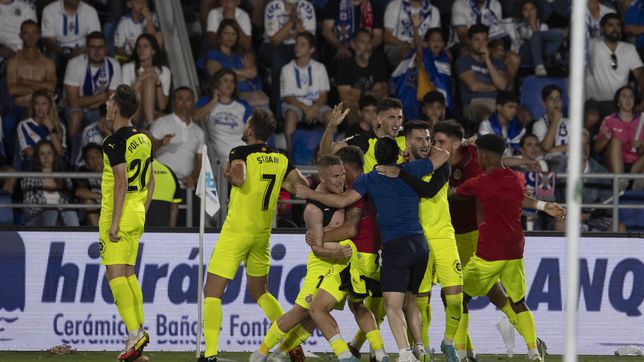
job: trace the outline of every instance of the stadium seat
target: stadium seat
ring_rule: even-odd
[[[568,108],[568,91],[563,78],[551,78],[528,76],[523,81],[521,91],[521,97],[520,102],[522,106],[530,111],[534,120],[541,118],[545,112],[545,107],[542,99],[541,92],[544,87],[551,84],[557,84],[563,91],[563,112],[564,116],[567,116]]]
[[[0,225],[13,225],[14,223],[13,209],[8,207],[0,208]],[[12,204],[11,195],[5,192],[0,192],[0,204]]]
[[[298,128],[293,135],[292,143],[293,145],[292,150],[292,160],[295,165],[309,165],[313,164],[313,159],[315,150],[319,144],[324,132],[324,128],[304,129],[300,129]]]
[[[644,209],[619,209],[619,221],[625,225],[628,232],[644,232]],[[631,205],[635,204],[640,205],[644,204],[644,191],[627,191],[620,197],[619,202],[620,205]]]

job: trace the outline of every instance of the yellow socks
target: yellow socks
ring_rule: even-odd
[[[536,349],[536,332],[533,314],[529,310],[517,314],[517,322],[516,327],[525,340],[528,349]]]
[[[384,343],[379,330],[377,329],[376,329],[366,333],[366,337],[370,344],[371,348],[375,351],[382,349],[384,347]]]
[[[121,277],[117,277],[109,281],[109,285],[112,291],[115,303],[120,315],[124,322],[128,332],[138,330],[140,325],[138,322],[135,302],[135,298],[126,278],[122,276]]]
[[[260,346],[259,350],[262,354],[267,355],[271,349],[281,341],[285,337],[286,333],[281,330],[276,321],[271,324],[261,345]]]
[[[511,324],[515,326],[516,329],[517,323],[517,315],[512,308],[510,302],[509,298],[505,305],[501,308],[502,312],[506,315]]]
[[[456,294],[445,294],[446,303],[445,314],[446,314],[445,331],[444,338],[448,340],[453,340],[460,322],[462,313],[463,293]]]
[[[454,345],[457,350],[465,350],[467,346],[468,342],[468,335],[469,317],[469,313],[462,313],[460,321],[454,337]]]
[[[204,336],[206,347],[204,356],[208,357],[217,355],[218,346],[218,342],[222,320],[222,315],[221,298],[206,297],[204,300],[203,312],[204,322]]]
[[[329,339],[331,347],[338,358],[338,359],[349,358],[352,356],[349,350],[348,345],[342,338],[340,334],[338,334]]]
[[[134,297],[135,307],[136,314],[139,325],[143,325],[144,320],[143,307],[143,299],[142,290],[137,278],[134,274],[127,277],[127,281],[132,292]]]
[[[279,348],[285,352],[290,352],[310,337],[311,333],[308,331],[300,324],[295,327],[288,332],[284,338],[282,343]]]
[[[284,314],[283,310],[281,306],[275,297],[271,293],[266,292],[258,298],[257,303],[269,320],[273,322],[279,318],[280,316]]]
[[[426,295],[421,297],[416,297],[415,301],[421,316],[421,332],[422,342],[425,347],[429,346],[429,337],[428,332],[431,319],[431,308],[429,304],[429,299]]]

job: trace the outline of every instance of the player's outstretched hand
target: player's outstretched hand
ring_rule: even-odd
[[[348,114],[350,110],[350,108],[348,108],[343,111],[343,102],[341,102],[336,105],[333,108],[331,112],[330,123],[329,121],[328,127],[332,128],[336,128],[341,124]]]
[[[351,257],[353,252],[350,246],[348,245],[343,245],[338,248],[338,251],[342,258],[349,258]]]
[[[378,174],[386,176],[392,178],[396,178],[398,177],[400,172],[400,168],[396,166],[386,165],[377,165],[376,168],[376,172],[377,170]]]
[[[566,213],[566,209],[563,208],[563,207],[556,203],[552,202],[547,202],[544,211],[549,215],[553,217],[558,220],[563,220],[565,217]]]
[[[300,198],[301,199],[307,199],[312,191],[307,185],[299,184],[299,183],[295,185],[295,191],[296,197]]]
[[[117,225],[113,225],[110,227],[109,234],[110,240],[113,242],[118,242],[120,239],[119,235],[118,237],[119,232],[119,228],[118,223]]]

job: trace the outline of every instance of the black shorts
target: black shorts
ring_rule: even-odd
[[[404,293],[408,291],[417,293],[422,280],[424,276],[429,256],[429,251],[428,244],[425,238],[422,234],[413,234],[394,239],[383,243],[382,250],[381,285],[382,292],[399,292]]]

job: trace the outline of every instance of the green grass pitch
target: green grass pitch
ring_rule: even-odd
[[[74,354],[63,356],[57,356],[51,355],[47,352],[3,352],[0,352],[0,361],[7,362],[36,362],[59,361],[84,361],[91,362],[116,361],[117,352],[75,352]],[[195,362],[195,353],[179,352],[144,352],[151,362]],[[578,357],[578,362],[598,362],[631,361],[635,362],[639,358],[631,357],[603,356],[582,356]],[[505,361],[512,362],[527,361],[526,356],[519,354],[511,358],[499,355],[479,355],[480,362],[492,362]],[[219,362],[227,362],[248,361],[249,353],[219,353]],[[338,360],[331,354],[318,354],[319,358],[306,358],[312,362],[317,361],[324,362]],[[545,362],[557,362],[563,360],[561,356],[552,356],[548,355]],[[436,354],[436,362],[442,362],[446,360],[442,355]],[[395,356],[390,354],[390,361],[395,361]],[[363,357],[361,361],[368,361],[368,357]]]

